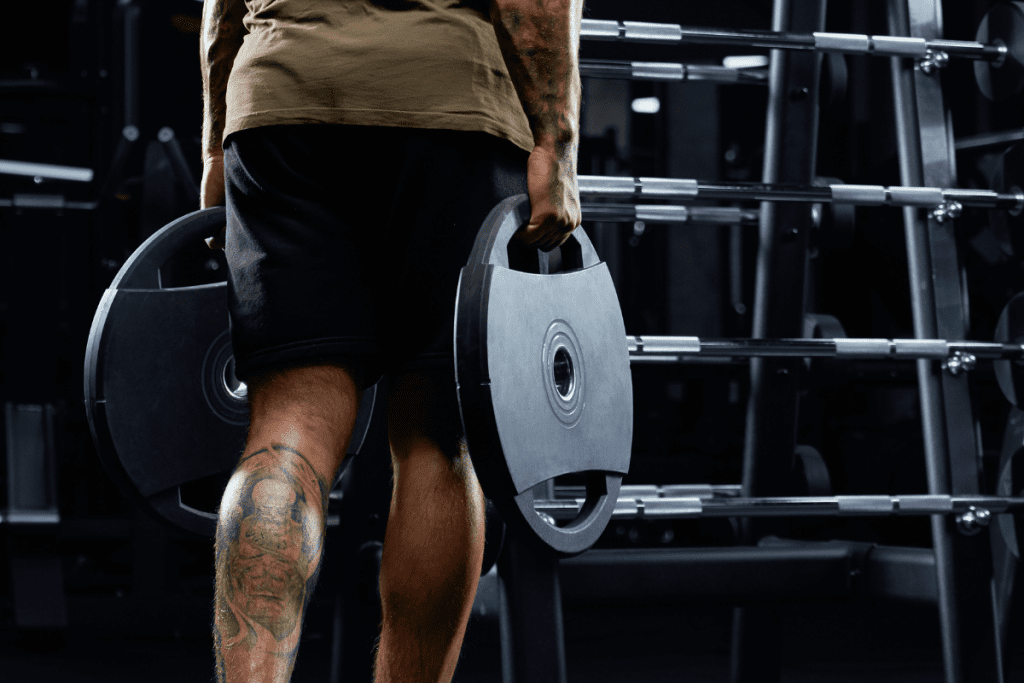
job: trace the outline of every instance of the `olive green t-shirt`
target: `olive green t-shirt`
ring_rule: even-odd
[[[535,147],[529,125],[503,60],[488,13],[488,0],[246,0],[248,12],[243,23],[248,32],[232,67],[227,93],[227,118],[225,136],[239,130],[275,124],[323,123],[483,131],[508,140],[529,152]]]

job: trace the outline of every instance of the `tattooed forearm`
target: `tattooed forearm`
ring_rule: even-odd
[[[302,614],[316,584],[321,559],[326,506],[330,486],[298,451],[276,444],[243,458],[223,497],[216,539],[216,585],[214,631],[219,681],[288,681],[298,648]]]
[[[582,0],[492,0],[491,17],[504,59],[528,119],[537,144],[553,145],[557,147],[575,146],[578,136],[581,90],[578,59],[580,22],[582,14]]]
[[[226,94],[228,81],[234,60],[243,42],[244,32],[243,19],[247,10],[243,0],[205,0],[202,15],[202,24],[200,40],[200,58],[203,87],[204,108],[202,141],[204,158],[221,154],[226,120]]]

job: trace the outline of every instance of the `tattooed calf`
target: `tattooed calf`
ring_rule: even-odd
[[[296,450],[275,444],[271,449],[257,451],[243,459],[224,496],[217,539],[218,576],[215,633],[220,654],[225,660],[252,655],[257,650],[293,661],[297,650],[302,610],[314,590],[322,552],[323,524],[329,485]]]

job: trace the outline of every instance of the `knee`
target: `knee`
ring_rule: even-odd
[[[285,457],[269,449],[252,454],[244,459],[230,480],[222,499],[217,534],[218,561],[227,571],[229,596],[238,609],[273,632],[289,633],[314,587],[321,559],[324,537],[324,497],[310,466],[295,458]]]
[[[323,522],[331,483],[324,478],[303,455],[285,445],[276,444],[250,453],[242,458],[228,483],[221,501],[220,516],[222,521],[230,519],[237,521],[249,518],[279,522],[283,525],[280,530],[292,533],[315,531],[309,525]]]

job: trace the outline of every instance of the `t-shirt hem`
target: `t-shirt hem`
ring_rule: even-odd
[[[317,123],[451,130],[477,131],[484,132],[509,141],[527,152],[532,152],[534,145],[533,139],[502,126],[484,115],[434,112],[422,112],[391,110],[345,110],[321,108],[307,108],[256,112],[229,118],[223,138],[234,132],[263,126]]]

